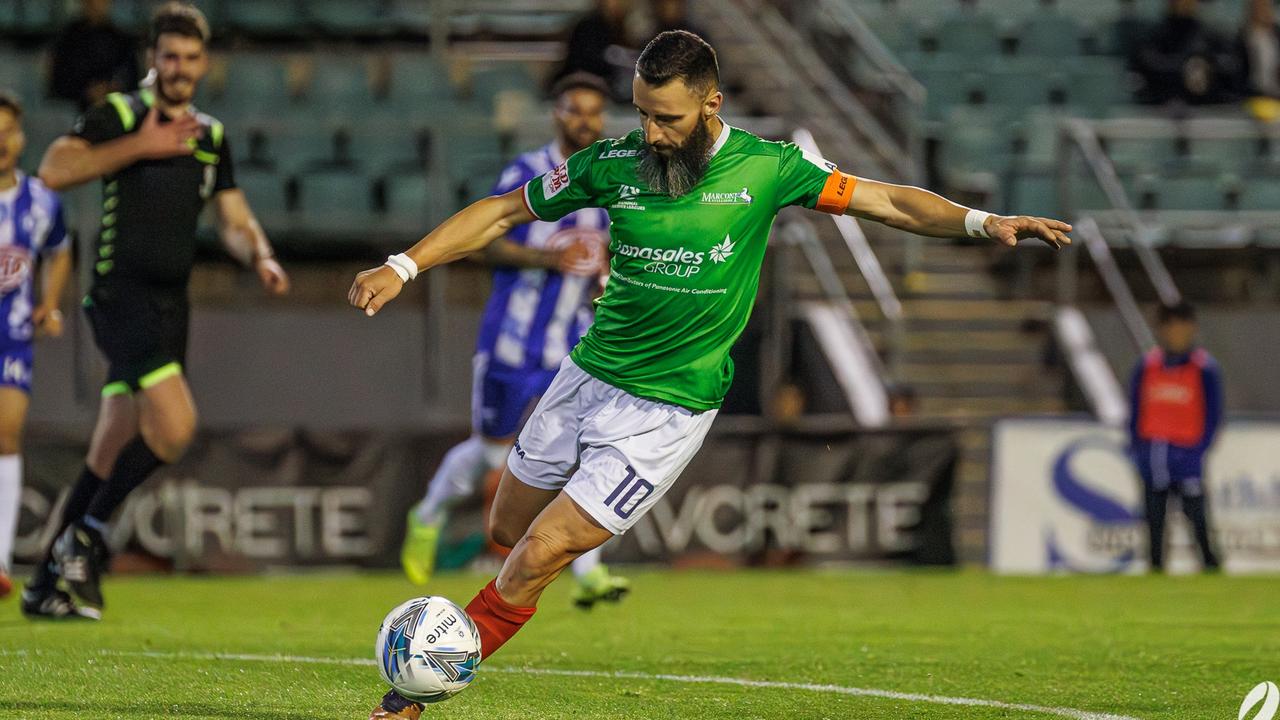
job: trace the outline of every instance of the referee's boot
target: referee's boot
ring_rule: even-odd
[[[411,701],[402,697],[394,690],[390,690],[384,696],[380,703],[370,714],[369,720],[419,720],[424,708],[422,704]]]
[[[105,540],[98,530],[78,521],[69,525],[53,546],[53,554],[60,573],[72,595],[83,604],[100,610],[105,605],[101,589],[101,578],[105,572],[109,556]]]
[[[630,592],[630,581],[623,577],[611,574],[605,564],[600,564],[579,578],[571,596],[574,605],[580,609],[589,610],[598,602],[618,602]]]

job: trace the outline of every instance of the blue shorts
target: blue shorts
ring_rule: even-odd
[[[19,343],[0,348],[0,386],[17,388],[29,394],[31,389],[31,377],[33,361],[33,346],[29,343]]]
[[[491,362],[487,354],[481,352],[473,358],[473,379],[472,418],[473,430],[486,437],[495,438],[507,438],[515,435],[522,425],[529,411],[550,385],[556,374],[556,370],[536,370],[518,369]]]

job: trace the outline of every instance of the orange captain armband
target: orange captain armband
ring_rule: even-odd
[[[857,178],[834,169],[826,181],[815,205],[817,211],[838,215],[844,214],[849,204],[854,188],[857,183]]]

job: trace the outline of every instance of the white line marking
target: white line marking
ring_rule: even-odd
[[[870,697],[936,704],[995,708],[1053,715],[1080,720],[1139,720],[1131,716],[1093,712],[1071,708],[1007,702],[977,698],[956,697],[824,684],[756,680],[717,676],[697,676],[620,671],[604,671],[511,667],[486,667],[483,671],[507,674],[527,674],[551,676],[661,681],[694,684],[709,684],[768,689],[797,690],[840,695]],[[147,651],[121,651],[101,650],[98,655],[110,657],[138,657],[160,659],[210,660],[351,666],[377,666],[374,658],[328,658],[299,656],[222,653],[182,653]],[[44,651],[0,651],[0,656],[55,655]]]

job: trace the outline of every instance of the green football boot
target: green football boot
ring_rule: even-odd
[[[578,579],[571,595],[572,602],[579,608],[589,610],[598,602],[618,602],[630,591],[630,582],[625,578],[610,574],[607,566],[600,564]]]
[[[441,527],[440,523],[430,524],[424,523],[418,519],[416,511],[411,510],[408,515],[405,537],[401,552],[401,563],[407,578],[416,585],[426,585],[431,577],[434,567]]]

